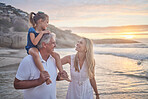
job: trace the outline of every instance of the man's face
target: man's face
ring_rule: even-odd
[[[52,37],[49,42],[49,43],[46,44],[46,48],[47,52],[51,53],[52,51],[53,53],[55,46],[56,48],[56,43],[54,39]]]

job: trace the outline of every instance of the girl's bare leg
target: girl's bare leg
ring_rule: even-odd
[[[37,48],[30,48],[29,50],[29,54],[32,56],[35,63],[35,64],[40,71],[40,72],[45,71],[40,59],[39,52]],[[46,82],[47,85],[51,83],[51,80],[49,78]]]
[[[63,69],[61,61],[60,56],[58,53],[54,52],[51,54],[54,59],[55,59],[56,65],[58,69],[61,76],[60,75],[60,80],[68,80],[66,81],[71,82],[71,80],[69,79],[67,74]]]

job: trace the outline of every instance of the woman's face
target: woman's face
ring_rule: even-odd
[[[83,38],[81,39],[77,42],[76,47],[75,49],[79,52],[85,52],[86,50],[86,43],[84,39]]]

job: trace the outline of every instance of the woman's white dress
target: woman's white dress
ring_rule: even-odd
[[[75,71],[74,65],[74,61],[75,55],[71,55],[71,63],[70,70],[72,83],[71,81],[68,88],[68,90],[67,94],[66,99],[93,99],[93,90],[91,85],[90,82],[88,74],[88,71],[87,67],[86,62],[85,60],[84,62],[81,69],[80,68],[79,63],[78,65],[80,72]]]

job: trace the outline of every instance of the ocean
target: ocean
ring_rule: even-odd
[[[94,54],[96,62],[95,71],[95,76],[98,90],[100,94],[100,98],[103,99],[148,99],[148,43],[147,39],[139,39],[140,43],[118,44],[98,44],[94,45]],[[22,99],[23,97],[22,90],[15,90],[13,87],[13,82],[19,64],[17,63],[26,55],[24,50],[8,49],[0,49],[0,62],[1,60],[0,69],[0,98],[3,99]],[[57,99],[65,99],[68,88],[69,82],[63,81],[57,81]],[[76,52],[74,48],[67,48],[63,49],[54,49],[63,57],[67,55],[75,54]],[[66,71],[70,74],[70,66],[67,64],[63,66]],[[10,61],[5,61],[6,59]],[[95,99],[95,95],[94,94],[94,99]]]

